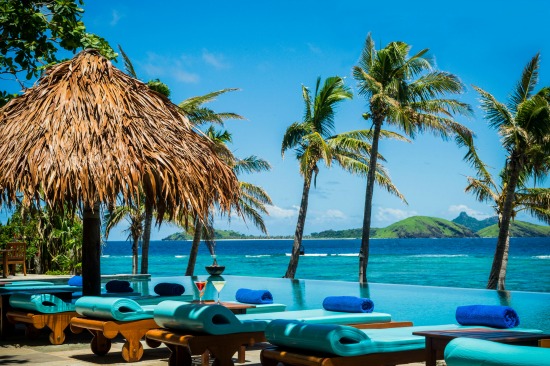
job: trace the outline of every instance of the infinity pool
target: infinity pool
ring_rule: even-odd
[[[522,328],[536,328],[550,333],[550,293],[492,291],[494,290],[453,288],[373,283],[365,286],[355,282],[308,280],[293,280],[278,278],[229,276],[224,276],[227,284],[221,293],[221,300],[234,300],[235,292],[240,288],[267,289],[273,294],[274,302],[287,304],[287,310],[295,310],[321,308],[323,299],[327,296],[346,295],[371,298],[375,304],[375,311],[390,313],[394,320],[411,320],[416,325],[429,325],[455,323],[455,311],[458,306],[478,304],[493,305],[507,305],[515,309],[519,315]],[[180,276],[176,277],[154,277],[149,281],[137,281],[132,284],[135,290],[145,294],[151,294],[155,285],[161,282],[180,283],[184,285],[186,294],[194,293],[198,300],[198,293],[192,281],[198,278],[204,280],[209,276]],[[213,285],[209,282],[204,299],[215,299],[217,295]]]

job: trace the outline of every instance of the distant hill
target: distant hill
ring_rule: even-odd
[[[358,229],[334,230],[330,230],[322,231],[318,233],[312,233],[309,237],[316,239],[322,239],[345,238],[362,238],[362,228],[356,228]],[[373,237],[376,235],[376,231],[380,229],[372,228],[370,230],[370,236]]]
[[[257,238],[265,239],[265,236],[259,236],[247,235],[231,230],[217,230],[217,228],[214,232],[215,239],[259,239]],[[187,240],[191,240],[194,238],[185,232],[181,232],[179,233],[175,233],[161,240],[174,240],[178,241]]]
[[[470,216],[465,212],[461,212],[458,217],[452,220],[452,222],[466,227],[472,231],[477,232],[482,229],[498,223],[498,217],[496,216],[488,218],[483,220],[479,220],[475,218]]]
[[[510,228],[510,237],[550,237],[550,226],[544,226],[516,220],[517,221],[512,222]],[[499,229],[497,224],[484,228],[476,233],[481,237],[497,237],[498,235]]]
[[[375,238],[447,238],[470,237],[476,237],[477,235],[469,229],[461,225],[439,218],[423,216],[413,216],[395,223],[385,228],[376,230]]]
[[[415,216],[399,221],[385,228],[372,228],[370,234],[371,238],[448,238],[471,237],[498,237],[497,217],[493,217],[483,220],[474,219],[463,212],[452,221],[433,217],[421,216]],[[519,221],[514,221],[511,227],[511,237],[543,237],[550,236],[550,227]],[[328,230],[304,236],[304,239],[335,239],[362,238],[362,228],[341,230]],[[279,236],[259,236],[247,235],[231,230],[215,230],[215,239],[292,239],[293,235]],[[162,240],[192,240],[192,236],[183,232],[170,235]],[[482,230],[473,230],[478,227],[482,227]]]

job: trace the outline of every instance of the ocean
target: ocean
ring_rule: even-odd
[[[372,239],[368,272],[369,282],[376,283],[468,288],[485,288],[496,244],[496,238],[459,238],[455,239]],[[279,278],[283,276],[287,268],[293,240],[220,240],[216,245],[217,263],[226,267],[223,275],[268,277]],[[300,257],[296,278],[304,279],[357,282],[358,274],[358,254],[360,239],[327,239],[323,240],[303,240],[305,255]],[[550,238],[511,238],[506,286],[511,291],[550,292]],[[149,272],[153,277],[180,276],[185,274],[191,241],[152,241],[150,246],[149,263]],[[127,241],[107,241],[103,248],[101,262],[101,274],[131,273],[131,243]],[[212,263],[212,259],[205,245],[201,244],[194,275],[208,275],[204,267]]]

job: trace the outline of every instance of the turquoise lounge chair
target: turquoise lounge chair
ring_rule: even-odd
[[[157,327],[153,317],[153,306],[142,306],[130,298],[83,296],[76,301],[75,305],[77,313],[81,316],[72,318],[70,327],[73,333],[79,333],[86,329],[93,335],[91,346],[92,352],[99,356],[107,354],[111,346],[111,340],[120,333],[126,341],[122,349],[122,356],[128,362],[138,361],[143,356],[143,346],[140,341],[147,331]]]
[[[7,318],[12,324],[21,323],[26,324],[26,336],[34,336],[38,334],[37,330],[47,327],[51,330],[49,337],[50,342],[55,345],[64,344],[65,336],[65,330],[68,326],[72,318],[77,315],[74,304],[67,302],[52,294],[35,294],[15,293],[10,296],[9,300],[10,306],[14,309],[6,313]]]
[[[550,348],[546,348],[523,346],[512,345],[471,338],[456,338],[449,343],[445,349],[445,361],[448,366],[546,366],[550,366]]]
[[[232,356],[240,350],[242,346],[251,344],[264,340],[264,330],[269,322],[261,320],[239,320],[232,311],[225,307],[220,305],[186,304],[170,301],[165,301],[156,306],[154,312],[154,318],[157,324],[165,329],[153,329],[147,332],[146,337],[147,344],[152,347],[157,347],[164,343],[172,351],[169,363],[171,365],[190,365],[192,355],[204,355],[207,351],[216,359],[216,364],[223,365],[233,365]]]
[[[286,304],[275,303],[269,304],[252,304],[244,303],[236,301],[228,301],[228,303],[243,304],[250,305],[254,305],[254,307],[248,308],[246,310],[246,314],[253,314],[266,313],[281,312],[285,311],[287,306]]]
[[[262,366],[275,366],[280,362],[288,366],[306,366],[367,365],[371,366],[408,363],[425,361],[425,337],[412,335],[415,331],[460,329],[469,328],[481,328],[472,326],[465,327],[454,324],[431,326],[418,326],[381,329],[359,329],[347,326],[324,324],[310,324],[303,322],[287,320],[275,320],[267,326],[265,333],[266,339],[278,348],[267,348],[261,351]],[[515,329],[519,331],[528,331],[524,329]]]
[[[356,313],[329,311],[322,309],[314,309],[310,310],[304,310],[277,312],[250,314],[237,315],[238,320],[263,320],[272,321],[276,319],[295,320],[309,323],[322,324],[358,325],[374,323],[380,323],[391,322],[391,315],[386,313],[380,313],[376,312],[368,313]]]

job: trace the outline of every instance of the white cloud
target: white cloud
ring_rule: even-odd
[[[112,10],[111,17],[111,21],[109,22],[110,26],[116,26],[121,18],[124,17],[116,10]]]
[[[379,208],[375,218],[379,221],[388,222],[392,222],[402,220],[409,217],[417,215],[417,211],[407,211],[399,209],[387,208]]]
[[[345,219],[346,217],[346,216],[342,211],[334,209],[330,209],[326,211],[325,211],[323,215],[325,218],[336,219]]]
[[[180,81],[186,83],[197,83],[200,79],[198,74],[190,73],[186,72],[182,70],[177,70],[172,74],[177,81]]]
[[[223,62],[223,55],[216,55],[207,51],[208,50],[204,49],[202,55],[202,57],[203,61],[217,69],[224,69],[228,67],[228,65],[227,64]]]
[[[463,204],[458,204],[460,205],[451,205],[448,210],[448,212],[456,217],[458,215],[462,212],[466,212],[467,215],[473,217],[477,219],[484,219],[490,217],[491,215],[483,213],[479,211],[473,209]]]
[[[140,66],[149,77],[158,78],[165,78],[169,77],[185,83],[195,83],[199,82],[200,78],[198,74],[187,71],[189,65],[193,63],[193,59],[185,55],[182,55],[177,58],[160,55],[155,53],[149,52],[147,55],[147,59],[144,63],[140,63]]]
[[[273,206],[267,205],[266,207],[268,212],[269,212],[270,217],[275,218],[289,218],[297,216],[298,211],[298,207],[294,207],[291,209],[285,209],[277,206]]]
[[[322,52],[320,48],[310,43],[307,43],[307,45],[309,49],[312,53],[319,54],[323,53]]]

